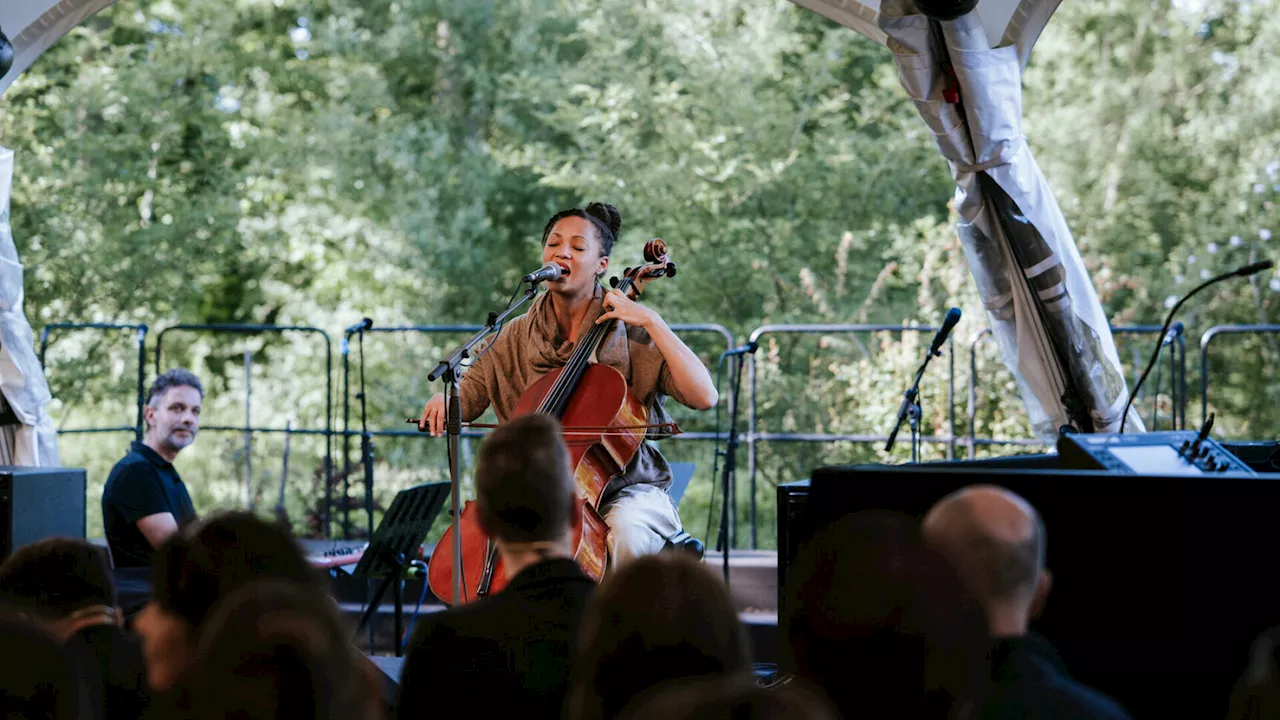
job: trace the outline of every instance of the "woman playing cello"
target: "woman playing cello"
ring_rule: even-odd
[[[616,289],[606,290],[599,284],[609,265],[611,251],[621,227],[621,216],[613,205],[591,203],[584,209],[564,210],[553,216],[542,231],[542,262],[554,262],[569,271],[546,283],[549,291],[537,297],[527,313],[506,324],[489,346],[482,349],[459,383],[463,421],[473,421],[491,404],[500,422],[507,422],[525,390],[549,372],[567,364],[577,342],[595,324],[618,320],[596,354],[599,362],[616,368],[626,380],[632,394],[648,408],[650,424],[669,423],[663,402],[668,395],[689,408],[704,410],[714,406],[719,396],[707,368],[655,312]],[[682,531],[679,516],[666,488],[671,484],[671,470],[653,443],[644,441],[622,474],[610,480],[597,507],[608,526],[609,566],[621,565],[638,556],[661,551],[667,539]],[[445,398],[441,392],[427,402],[418,425],[437,437],[445,432]]]

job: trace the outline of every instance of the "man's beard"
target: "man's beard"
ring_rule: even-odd
[[[180,429],[175,429],[170,431],[165,440],[166,444],[174,450],[180,450],[192,444],[196,436],[196,430],[187,429],[185,435],[179,435]]]

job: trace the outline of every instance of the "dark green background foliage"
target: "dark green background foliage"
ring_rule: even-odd
[[[158,330],[180,323],[275,323],[323,328],[335,336],[329,348],[317,334],[230,336],[185,332],[166,333],[162,365],[187,364],[207,379],[206,425],[229,426],[254,425],[324,430],[326,397],[335,402],[334,428],[343,430],[339,329],[367,315],[381,325],[476,323],[505,302],[520,275],[536,265],[541,227],[555,210],[597,199],[615,203],[625,216],[614,269],[637,263],[645,239],[667,238],[681,273],[652,285],[645,298],[672,323],[721,323],[741,340],[767,322],[935,324],[951,304],[966,310],[955,344],[955,432],[960,438],[1029,437],[1015,386],[989,339],[978,344],[973,428],[969,422],[969,344],[986,323],[950,224],[951,179],[881,47],[786,2],[566,0],[238,0],[229,3],[123,1],[65,37],[5,94],[0,141],[18,152],[11,221],[27,271],[26,311],[34,327],[65,321],[147,322],[150,379]],[[1091,0],[1065,4],[1045,31],[1025,76],[1025,132],[1078,240],[1108,313],[1117,325],[1159,322],[1168,299],[1210,274],[1268,255],[1280,177],[1280,75],[1272,62],[1280,21],[1243,2],[1121,3]],[[764,336],[756,367],[757,431],[883,435],[927,341],[912,332]],[[48,371],[61,427],[130,426],[136,353],[133,333],[63,332],[52,335]],[[285,436],[210,430],[178,461],[201,507],[276,504]],[[1271,438],[1280,424],[1273,339],[1230,336],[1214,342],[1211,400],[1222,436]],[[425,373],[463,334],[371,334],[364,345],[370,428],[399,430],[435,390]],[[761,545],[773,544],[774,484],[805,477],[814,465],[885,458],[877,444],[764,442],[740,456],[738,514],[748,519],[748,467],[755,467]],[[1198,388],[1197,339],[1215,323],[1272,321],[1280,282],[1263,276],[1228,286],[1188,308],[1190,386]],[[376,439],[376,501],[384,507],[400,487],[447,477],[443,442],[410,435]],[[314,532],[306,517],[322,496],[324,438],[292,436],[285,504],[299,530]],[[670,440],[664,452],[699,466],[681,511],[694,534],[705,535],[714,457],[710,441]],[[90,468],[92,504],[128,433],[62,436],[64,462]],[[924,386],[925,434],[950,437],[949,356],[934,364]],[[1117,337],[1129,377],[1150,338]],[[710,364],[724,346],[714,333],[685,335]],[[678,414],[686,431],[714,431],[716,414]],[[356,472],[349,487],[358,527],[364,490]],[[1170,415],[1167,367],[1158,398],[1163,423]],[[926,458],[945,456],[944,443],[925,445]]]

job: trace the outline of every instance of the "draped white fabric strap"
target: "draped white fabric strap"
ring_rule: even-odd
[[[1014,140],[1002,143],[999,152],[995,156],[983,161],[972,163],[967,163],[952,161],[952,166],[957,173],[979,173],[997,167],[1009,164],[1025,145],[1025,138],[1020,137]]]

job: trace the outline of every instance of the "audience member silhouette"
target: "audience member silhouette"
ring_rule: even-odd
[[[1029,623],[1043,608],[1053,580],[1045,567],[1046,533],[1037,511],[1021,497],[1000,487],[978,485],[964,488],[942,499],[926,515],[923,526],[926,543],[949,559],[957,570],[967,589],[982,605],[990,633],[995,642],[991,657],[992,687],[981,716],[990,719],[1037,717],[1055,720],[1086,718],[1123,720],[1130,717],[1116,701],[1072,679],[1063,662],[1046,639],[1029,631]]]
[[[1252,645],[1246,669],[1237,682],[1229,700],[1228,720],[1280,720],[1280,627],[1274,627],[1261,634]]]
[[[373,720],[382,716],[375,669],[355,650],[331,600],[295,583],[263,581],[244,586],[220,602],[205,621],[190,668],[192,709],[197,720]]]
[[[82,668],[54,636],[38,625],[6,609],[0,612],[0,720],[96,720],[99,716],[89,689],[81,676]]]
[[[786,576],[787,613],[778,619],[783,638],[783,670],[819,687],[844,717],[893,717],[930,718],[963,717],[975,711],[985,689],[987,639],[981,609],[966,595],[952,567],[924,546],[917,521],[904,515],[885,511],[858,512],[820,528],[800,546]]]
[[[189,691],[183,682],[202,625],[214,606],[235,590],[257,580],[275,579],[296,583],[321,596],[327,593],[320,574],[310,565],[289,533],[246,512],[227,512],[190,525],[160,546],[152,564],[153,596],[136,620],[136,628],[142,637],[148,680],[154,692],[164,693],[163,702],[154,703],[159,717],[190,716]]]
[[[477,702],[482,714],[497,717],[560,718],[569,683],[573,641],[585,603],[595,586],[574,561],[574,531],[581,519],[568,451],[555,418],[539,414],[517,418],[493,431],[480,446],[476,469],[476,507],[481,525],[496,544],[509,583],[501,591],[479,601],[420,618],[409,646],[397,711],[399,718],[426,718],[438,712],[444,702]]]
[[[66,538],[49,538],[18,549],[0,567],[0,601],[50,633],[80,660],[87,688],[102,717],[111,720],[118,718],[137,719],[150,703],[140,642],[122,628],[123,621],[109,566],[102,550],[82,540]]]
[[[568,711],[571,720],[601,720],[614,717],[637,697],[663,683],[679,679],[713,676],[726,681],[749,676],[751,660],[745,633],[723,580],[695,559],[683,553],[666,553],[643,557],[606,578],[589,605],[582,624],[575,675]]]

